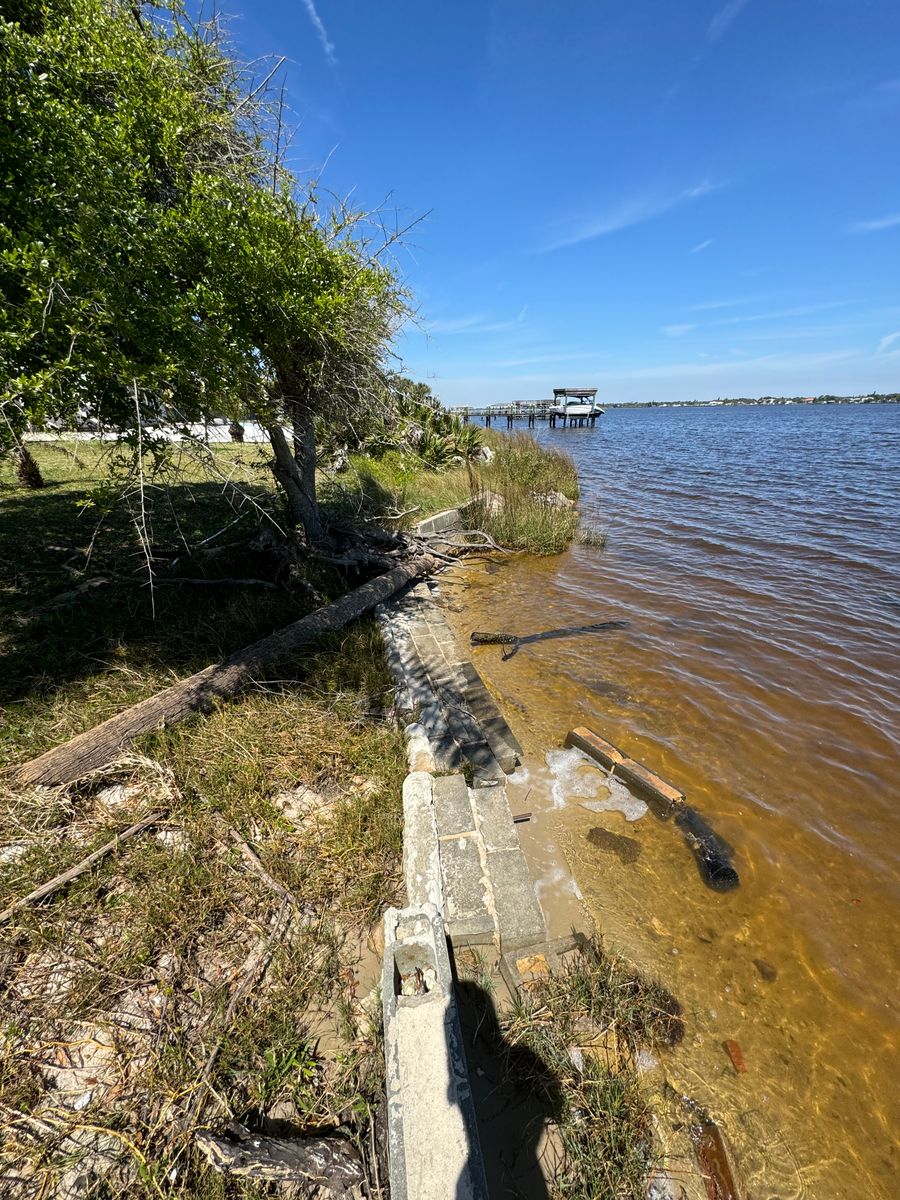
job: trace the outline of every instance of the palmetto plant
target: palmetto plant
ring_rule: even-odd
[[[455,452],[467,461],[474,459],[480,452],[483,444],[481,432],[477,426],[464,424],[458,417],[454,419],[456,425],[454,432]]]
[[[438,432],[432,427],[424,425],[417,449],[418,455],[427,466],[435,470],[444,468],[451,463],[456,454],[455,443],[451,436]]]

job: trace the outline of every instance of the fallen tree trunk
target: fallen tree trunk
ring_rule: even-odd
[[[344,595],[336,601],[242,649],[221,662],[208,667],[21,766],[14,775],[18,783],[51,785],[69,782],[107,763],[140,735],[177,723],[197,712],[210,712],[218,701],[232,697],[255,678],[263,668],[324,634],[341,628],[399,590],[403,585],[433,569],[434,561],[426,554],[396,567]]]

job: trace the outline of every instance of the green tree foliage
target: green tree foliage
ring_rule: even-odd
[[[380,391],[382,358],[405,307],[405,294],[363,235],[358,214],[339,212],[320,217],[313,196],[303,193],[279,162],[276,137],[263,100],[226,48],[217,25],[193,25],[174,1],[145,7],[116,0],[0,0],[0,438],[16,443],[27,426],[70,425],[89,416],[126,433],[140,422],[197,421],[218,413],[257,417],[267,428],[292,516],[312,541],[322,537],[315,492],[316,423],[353,420]]]

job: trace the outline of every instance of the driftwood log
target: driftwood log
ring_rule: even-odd
[[[365,1175],[360,1155],[352,1143],[342,1136],[275,1138],[252,1132],[237,1122],[230,1122],[220,1134],[208,1129],[197,1130],[195,1141],[214,1167],[221,1171],[253,1179],[313,1184],[327,1188],[340,1195],[363,1183]]]
[[[518,636],[508,633],[472,632],[470,636],[471,643],[474,645],[489,645],[493,644],[508,645],[518,644],[520,640]]]
[[[325,633],[338,630],[434,567],[434,559],[422,554],[373,579],[313,613],[177,683],[21,766],[14,776],[23,785],[51,785],[67,783],[109,762],[120,751],[140,735],[175,724],[198,712],[210,712],[217,702],[234,696],[268,666]]]

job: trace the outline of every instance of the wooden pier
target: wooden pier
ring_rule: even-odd
[[[584,426],[594,427],[598,417],[602,414],[599,410],[589,414],[577,414],[565,415],[551,411],[555,402],[551,400],[527,401],[481,406],[464,406],[445,409],[448,414],[459,416],[466,425],[474,420],[479,421],[489,428],[496,423],[505,421],[506,429],[512,429],[517,422],[524,421],[528,429],[535,428],[538,421],[547,422],[550,428]]]

